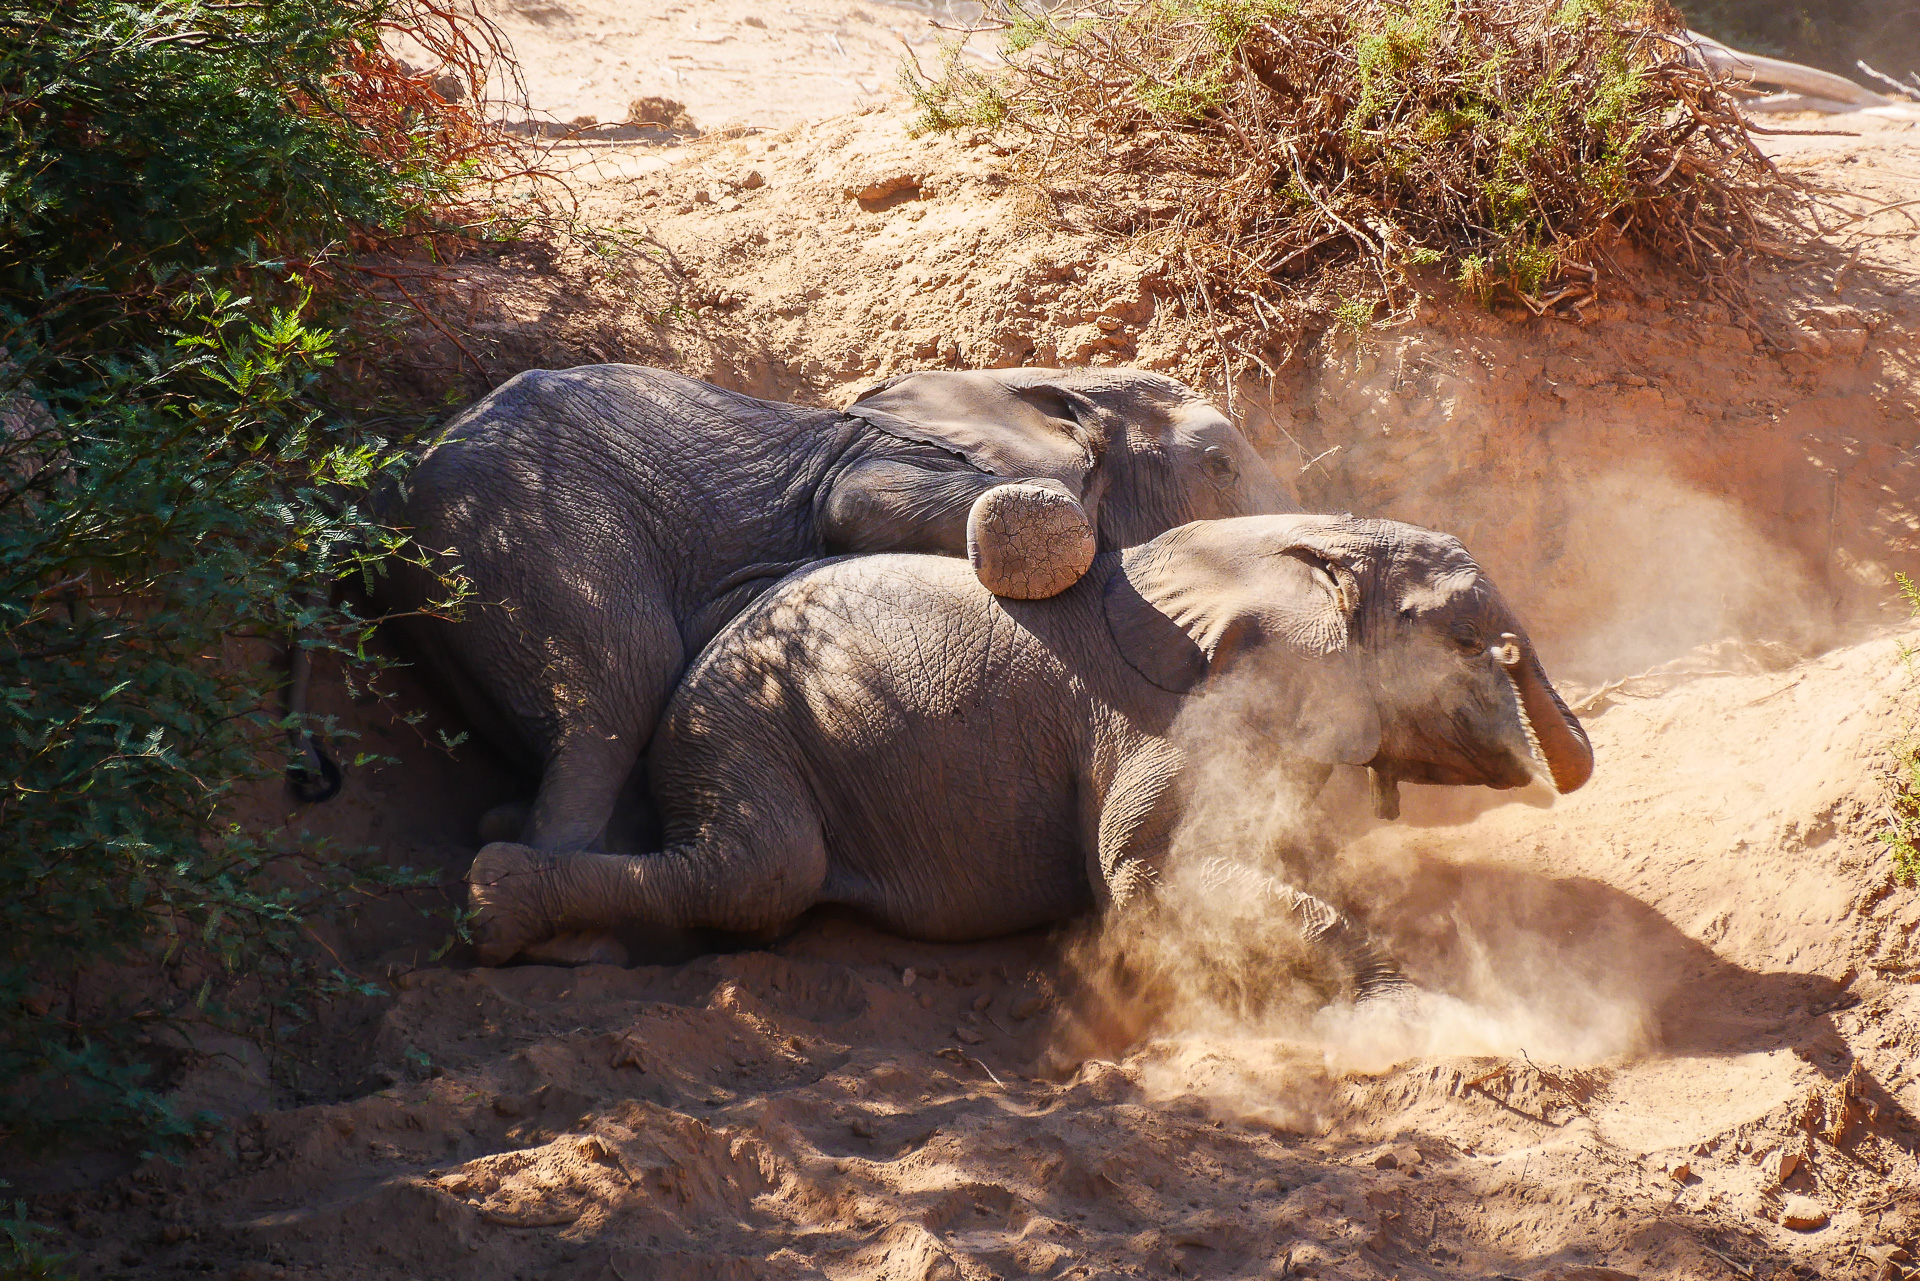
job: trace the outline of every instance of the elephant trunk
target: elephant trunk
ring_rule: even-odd
[[[1529,642],[1509,634],[1502,636],[1502,662],[1516,692],[1522,723],[1535,754],[1547,767],[1557,792],[1568,793],[1580,788],[1591,776],[1594,763],[1592,748],[1585,731],[1548,680]]]

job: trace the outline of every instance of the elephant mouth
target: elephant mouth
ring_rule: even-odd
[[[1497,761],[1470,764],[1392,757],[1384,754],[1367,763],[1368,767],[1384,777],[1406,782],[1450,786],[1484,786],[1498,790],[1507,790],[1526,786],[1534,780],[1536,771],[1526,762],[1508,753]]]

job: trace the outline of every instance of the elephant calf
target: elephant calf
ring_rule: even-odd
[[[1154,881],[1181,813],[1182,752],[1169,731],[1232,668],[1233,713],[1213,728],[1322,780],[1336,762],[1370,766],[1383,805],[1399,779],[1512,788],[1543,774],[1564,792],[1582,785],[1593,763],[1585,734],[1547,681],[1522,627],[1458,540],[1398,522],[1319,516],[1266,516],[1190,523],[1128,551],[1103,554],[1075,587],[1044,602],[996,598],[957,560],[900,554],[831,561],[785,579],[714,641],[681,684],[654,738],[651,786],[666,829],[666,848],[652,855],[560,854],[502,842],[482,848],[468,876],[482,960],[496,964],[565,932],[690,927],[753,932],[782,926],[817,904],[845,904],[900,935],[955,942],[1024,929],[1129,898]],[[1313,933],[1355,939],[1323,903],[1281,889],[1276,893]],[[1390,968],[1359,957],[1360,987],[1396,982]]]
[[[399,561],[376,591],[412,650],[484,737],[541,778],[521,839],[558,852],[600,847],[618,799],[687,663],[761,592],[798,567],[840,553],[929,552],[967,558],[984,589],[1023,600],[1051,596],[1079,579],[1098,551],[1132,546],[1192,520],[1295,510],[1277,478],[1231,423],[1193,390],[1155,373],[1123,369],[932,371],[888,379],[841,412],[754,400],[665,370],[606,365],[519,374],[459,417],[422,460],[394,517],[474,592],[465,618],[443,621],[428,607],[444,591],[437,575]]]

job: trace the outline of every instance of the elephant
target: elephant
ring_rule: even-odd
[[[1403,780],[1514,789],[1540,776],[1564,793],[1586,782],[1594,760],[1585,732],[1554,690],[1522,625],[1457,539],[1407,524],[1345,516],[1271,515],[1193,522],[1130,550],[1102,553],[1075,587],[1040,602],[996,598],[953,560],[899,554],[831,561],[786,578],[716,638],[686,676],[657,730],[648,772],[665,828],[664,849],[639,856],[543,851],[504,841],[481,848],[467,877],[481,962],[495,965],[560,938],[559,956],[587,956],[609,930],[775,931],[817,905],[840,905],[901,936],[957,942],[1026,929],[1136,900],[1156,883],[1181,819],[1193,757],[1175,725],[1205,712],[1213,748],[1267,756],[1319,787],[1339,764],[1367,766],[1382,797]],[[1397,974],[1332,907],[1283,885],[1256,891],[1299,918],[1307,934],[1346,948],[1361,995],[1398,984]]]
[[[376,592],[410,648],[483,736],[542,778],[520,838],[557,852],[595,847],[687,661],[755,597],[792,569],[833,555],[899,551],[965,556],[986,590],[1016,599],[1049,597],[1078,580],[1098,552],[1134,545],[1191,520],[1297,510],[1286,491],[1241,433],[1198,393],[1162,375],[1121,368],[917,372],[889,379],[862,393],[846,412],[762,401],[667,371],[624,364],[520,373],[456,419],[413,471],[398,522],[472,590],[465,617],[446,622],[426,610],[442,581],[423,566],[398,565]]]

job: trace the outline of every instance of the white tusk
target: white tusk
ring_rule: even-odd
[[[1520,662],[1521,656],[1517,635],[1510,633],[1503,633],[1500,638],[1500,642],[1489,649],[1490,655],[1503,666],[1514,667]]]

